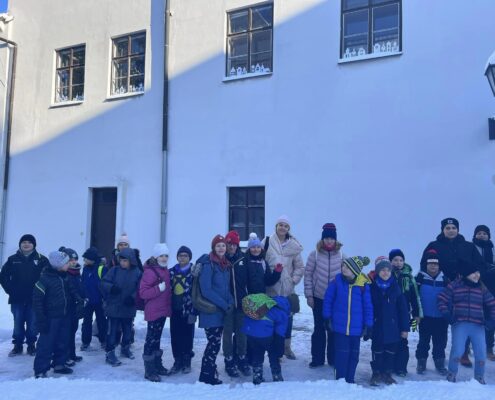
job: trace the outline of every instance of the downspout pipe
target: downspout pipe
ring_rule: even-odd
[[[5,242],[4,238],[6,214],[6,206],[10,161],[10,149],[12,126],[12,121],[15,83],[17,58],[17,51],[18,45],[13,41],[0,37],[0,42],[5,43],[12,51],[9,61],[8,79],[6,96],[7,102],[6,117],[6,129],[1,138],[1,153],[3,176],[3,184],[0,202],[0,261],[3,261],[3,257]]]
[[[165,0],[165,16],[164,20],[165,24],[164,50],[163,105],[162,138],[162,150],[161,199],[160,243],[166,241],[167,220],[168,212],[168,144],[169,122],[169,46],[170,30],[171,8],[171,0]]]

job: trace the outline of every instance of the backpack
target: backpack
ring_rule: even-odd
[[[193,306],[197,311],[210,314],[218,311],[217,306],[215,305],[205,298],[202,295],[200,287],[199,278],[201,271],[202,267],[202,263],[196,263],[192,268],[191,272],[193,276],[193,280],[191,294],[191,298]]]
[[[146,301],[141,297],[139,292],[140,282],[138,284],[138,290],[136,291],[135,302],[136,309],[140,311],[144,311],[145,307]],[[151,268],[155,274],[158,280],[157,283],[158,284],[162,282],[162,280],[155,268]]]

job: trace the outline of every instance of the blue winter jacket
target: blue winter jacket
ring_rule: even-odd
[[[262,338],[270,337],[276,334],[284,338],[286,333],[290,314],[290,305],[288,299],[282,296],[272,297],[278,304],[271,308],[263,319],[259,320],[255,320],[245,315],[242,330],[247,336]]]
[[[400,332],[409,332],[409,312],[405,297],[402,293],[396,279],[392,276],[390,279],[392,280],[391,285],[385,290],[381,289],[377,284],[376,279],[371,286],[371,296],[373,305],[374,319],[372,340],[384,344],[395,343],[400,341]]]
[[[203,265],[199,277],[199,282],[202,296],[217,306],[217,311],[213,313],[209,313],[199,312],[199,327],[204,328],[223,327],[225,312],[229,306],[234,304],[234,300],[231,293],[230,278],[230,268],[223,269],[217,264],[211,261],[209,255],[205,255],[197,261]]]
[[[419,288],[420,297],[423,310],[423,314],[425,317],[442,318],[442,315],[438,308],[437,299],[439,294],[444,290],[447,285],[447,280],[443,273],[441,272],[434,278],[430,276],[427,272],[420,271],[416,277],[416,282]]]
[[[84,266],[82,273],[82,281],[85,295],[88,300],[88,304],[96,305],[102,303],[102,295],[100,289],[100,282],[102,278],[107,272],[107,268],[103,266],[101,268],[95,264],[91,266]]]
[[[330,282],[325,294],[323,302],[323,319],[331,319],[332,327],[335,332],[349,336],[361,336],[365,326],[373,327],[373,305],[371,300],[370,287],[370,281],[363,273],[358,276],[352,285],[344,278],[342,274],[337,274],[334,280]]]

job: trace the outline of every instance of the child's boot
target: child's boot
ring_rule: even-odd
[[[160,376],[157,373],[155,365],[155,359],[154,355],[143,355],[143,357],[145,372],[144,378],[152,382],[160,382],[161,380]]]
[[[261,366],[255,366],[257,367],[253,367],[253,383],[254,385],[258,385],[262,383],[264,381],[263,376],[263,367]]]
[[[438,372],[442,375],[447,375],[448,372],[445,366],[445,359],[434,359],[435,367]]]
[[[417,362],[417,366],[416,370],[418,374],[422,375],[425,373],[426,369],[426,367],[427,359],[418,359]]]
[[[106,353],[106,363],[107,363],[115,367],[121,365],[121,361],[116,357],[115,350],[113,350]]]
[[[161,349],[154,352],[154,357],[156,373],[159,375],[164,376],[168,375],[168,370],[163,366],[162,361],[163,349],[162,351]]]

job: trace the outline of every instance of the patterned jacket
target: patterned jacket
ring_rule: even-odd
[[[178,263],[175,266],[169,269],[172,294],[172,311],[174,314],[179,313],[184,318],[195,314],[192,303],[191,293],[192,289],[193,277],[191,269],[192,264],[189,264],[189,268],[182,271]]]

